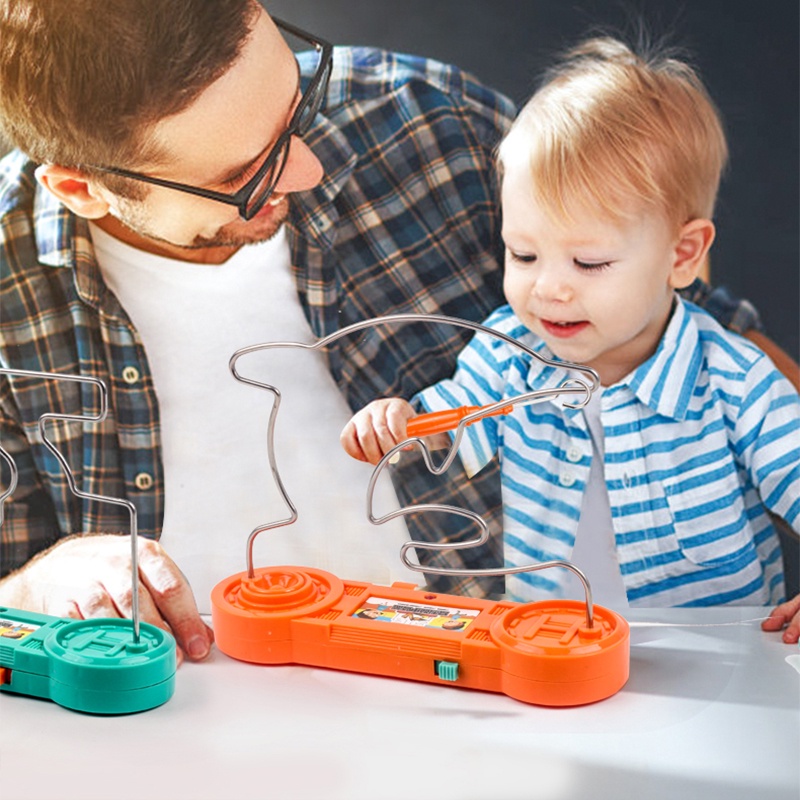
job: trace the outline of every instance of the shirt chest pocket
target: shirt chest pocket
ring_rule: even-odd
[[[709,483],[699,479],[680,479],[670,482],[665,482],[663,486],[677,547],[688,561],[701,566],[710,566],[741,559],[749,550],[755,558],[755,546],[742,488],[734,473]]]

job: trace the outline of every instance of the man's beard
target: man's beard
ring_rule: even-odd
[[[196,236],[192,242],[178,244],[153,232],[147,220],[139,213],[135,206],[121,206],[118,219],[126,227],[137,235],[156,242],[187,250],[199,250],[215,248],[236,248],[250,244],[254,244],[272,239],[282,226],[288,216],[288,201],[285,197],[271,207],[271,212],[268,216],[261,218],[257,216],[248,222],[240,218],[220,227],[211,237]]]

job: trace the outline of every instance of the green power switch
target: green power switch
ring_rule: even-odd
[[[458,666],[459,668],[458,662],[438,661],[436,662],[437,668],[437,674],[440,679],[453,682],[458,680]]]

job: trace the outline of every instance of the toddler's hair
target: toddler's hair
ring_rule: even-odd
[[[572,50],[546,74],[543,84],[525,105],[498,151],[500,173],[512,154],[529,158],[534,196],[555,219],[570,219],[575,210],[593,210],[614,221],[620,221],[644,210],[662,212],[676,229],[691,219],[712,217],[720,179],[729,154],[718,111],[693,68],[663,51],[639,54],[612,37],[590,38]]]

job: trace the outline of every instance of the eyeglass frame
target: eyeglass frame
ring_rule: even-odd
[[[235,192],[230,194],[152,176],[122,168],[92,165],[84,165],[84,168],[148,183],[231,205],[236,206],[242,219],[249,220],[259,212],[273,193],[286,164],[292,136],[301,136],[307,132],[309,124],[301,130],[299,124],[303,114],[312,102],[317,102],[319,107],[326,91],[331,69],[333,44],[275,17],[271,17],[277,27],[312,45],[320,54],[320,62],[297,106],[288,125],[272,147],[254,176],[243,186]],[[252,194],[283,153],[284,157],[277,175],[272,178],[269,190],[248,209]],[[315,115],[308,117],[308,123],[312,121]]]

